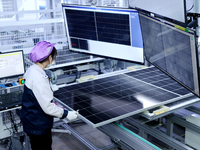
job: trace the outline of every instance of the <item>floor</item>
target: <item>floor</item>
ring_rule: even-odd
[[[85,123],[81,122],[82,123],[70,124],[70,128],[71,127],[84,137],[86,139],[92,143],[95,146],[99,148],[102,148],[108,145],[112,144],[112,143],[109,137],[97,129],[93,128]],[[76,138],[74,136],[67,133],[64,133],[52,132],[52,140],[53,138],[52,150],[88,150],[89,148],[87,147]],[[5,144],[0,144],[0,150],[6,150]],[[117,149],[112,149],[115,150]]]
[[[80,123],[82,124],[70,124],[70,128],[71,127],[74,129],[86,139],[98,148],[102,148],[108,145],[112,144],[112,143],[109,137],[97,129],[93,128],[90,126],[84,123]],[[55,150],[88,150],[88,148],[73,136],[65,133],[53,133],[53,142],[52,149]]]

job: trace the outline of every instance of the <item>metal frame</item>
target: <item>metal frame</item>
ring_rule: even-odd
[[[147,121],[149,121],[154,120],[162,117],[172,113],[177,110],[184,108],[188,109],[188,111],[190,107],[188,108],[185,107],[187,107],[195,104],[200,102],[200,99],[197,97],[191,94],[191,97],[186,98],[177,102],[177,104],[173,105],[173,103],[171,104],[165,105],[167,106],[171,109],[170,110],[161,114],[157,115],[150,116],[150,115],[142,113],[140,115],[150,120]],[[199,109],[199,113],[200,115],[200,111]],[[193,110],[194,109],[190,110],[193,111]]]
[[[146,10],[143,8],[139,8],[138,6],[132,7],[134,6],[130,6],[130,1],[132,0],[129,0],[129,7],[132,8],[136,9],[140,11],[148,14],[152,14],[156,17],[164,20],[168,20],[173,23],[176,22],[174,23],[180,24],[186,26],[187,24],[187,15],[186,4],[186,0],[182,0],[183,2],[183,8],[184,6],[183,10],[184,9],[183,11],[184,15],[183,13],[184,17],[183,15],[185,21],[181,21],[180,19],[170,18],[168,18],[170,17],[163,14],[162,15],[158,14],[155,12],[151,12],[151,10]]]
[[[131,147],[138,150],[154,150],[156,149],[152,147],[145,142],[138,138],[126,131],[114,124],[110,124],[103,126],[99,128],[97,128],[106,134],[116,139],[117,140],[118,140],[122,141]],[[115,141],[117,142],[119,141]]]
[[[90,149],[93,150],[101,150],[95,146],[83,137],[77,132],[68,125],[66,124],[62,124],[62,126],[66,129],[71,132],[72,136],[73,135],[78,139],[85,145]]]
[[[190,111],[200,115],[200,109],[194,106],[189,106],[191,107],[184,108]]]
[[[71,66],[79,64],[92,62],[104,60],[104,58],[90,58],[90,59],[78,61],[71,62],[62,64],[55,65],[48,68],[49,69],[59,68],[62,67]]]
[[[171,114],[171,115],[166,116],[167,122],[170,121],[171,123],[175,123],[191,130],[199,134],[200,134],[200,127],[183,119]],[[173,126],[169,124],[168,125],[167,129],[169,129],[168,133],[167,131],[168,135],[173,135],[171,134],[173,131]]]
[[[147,125],[139,123],[138,121],[130,117],[125,120],[129,123],[129,124],[134,126],[138,128],[139,130],[143,130],[143,132],[147,133],[152,136],[160,140],[170,146],[178,150],[193,150],[193,149],[182,143],[176,140],[171,137],[170,137],[163,133],[150,127]],[[200,130],[199,131],[200,133]]]

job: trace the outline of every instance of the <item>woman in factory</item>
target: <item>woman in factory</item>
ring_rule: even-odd
[[[48,77],[45,73],[44,69],[50,66],[56,58],[57,52],[56,48],[53,46],[56,45],[45,41],[42,41],[37,43],[35,47],[31,50],[30,54],[30,58],[34,63],[26,72],[24,75],[25,81],[23,98],[22,99],[22,119],[24,132],[29,136],[32,150],[51,150],[52,140],[51,130],[53,125],[53,117],[62,118],[60,119],[66,118],[69,120],[77,119],[77,111],[68,111],[64,109],[57,106],[53,101],[53,93],[50,82]]]

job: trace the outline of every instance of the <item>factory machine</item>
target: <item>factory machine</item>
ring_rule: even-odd
[[[90,6],[62,4],[63,17],[65,22],[66,36],[63,40],[48,40],[55,43],[58,53],[55,64],[46,70],[46,73],[50,79],[54,90],[54,99],[58,105],[69,110],[78,110],[79,114],[78,119],[106,134],[111,140],[113,144],[107,146],[103,148],[98,148],[72,128],[65,119],[61,120],[55,119],[55,127],[60,126],[68,132],[72,134],[90,149],[94,150],[107,149],[129,149],[144,150],[175,149],[179,150],[194,149],[200,149],[200,144],[197,142],[200,137],[200,111],[199,62],[197,29],[199,13],[186,13],[186,1],[176,1],[172,0],[151,2],[150,6],[146,0],[133,0],[129,2],[129,8],[123,8],[96,6]],[[14,46],[15,51],[11,50],[6,52],[2,50],[0,54],[0,66],[1,72],[0,77],[1,81],[0,102],[1,119],[0,126],[0,139],[11,136],[11,130],[13,130],[12,141],[16,146],[20,141],[16,139],[23,134],[20,119],[20,108],[24,82],[23,75],[26,69],[34,63],[29,58],[28,49],[20,50],[23,46],[19,47]],[[34,38],[30,40],[32,45],[45,37],[40,32],[39,39],[34,32]],[[28,139],[26,136],[25,143],[25,149],[28,149]],[[159,3],[160,9],[154,9]],[[166,7],[171,8],[163,11]],[[50,29],[47,25],[45,30]],[[169,14],[169,10],[173,12]]]

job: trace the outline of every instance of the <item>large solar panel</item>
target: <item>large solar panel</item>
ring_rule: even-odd
[[[143,47],[142,36],[140,27],[139,16],[137,11],[133,9],[128,9],[108,8],[98,7],[67,5],[63,5],[63,11],[66,28],[69,45],[70,50],[92,54],[121,59],[132,61],[139,63],[144,63],[143,51]]]
[[[139,75],[133,77],[134,73],[124,74],[117,75],[105,78],[95,80],[91,81],[64,87],[55,92],[54,96],[58,99],[67,107],[74,110],[79,110],[82,119],[94,127],[101,126],[112,122],[144,111],[145,110],[171,102],[175,101],[181,98],[182,94],[174,92],[169,91],[163,88],[160,88],[152,84],[142,81],[147,76],[143,76],[143,78],[139,79],[140,75],[138,74],[143,74],[142,69],[140,73],[140,71],[134,72]],[[156,74],[152,73],[153,69],[145,71],[147,72],[152,72],[151,76],[157,78]],[[164,77],[169,78],[168,75]],[[162,80],[165,81],[165,78]]]
[[[160,69],[192,92],[198,96],[200,96],[199,90],[199,74],[198,53],[196,47],[196,35],[194,31],[186,29],[171,23],[165,22],[159,20],[146,15],[140,14],[140,19],[143,38],[144,46],[144,50],[146,59],[152,64]]]

